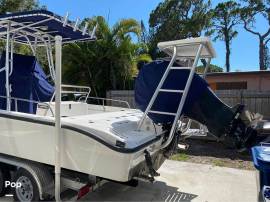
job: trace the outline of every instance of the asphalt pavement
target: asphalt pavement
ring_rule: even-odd
[[[178,202],[257,202],[256,171],[251,171],[220,167],[208,165],[167,160],[159,170],[160,175],[153,184],[141,181],[137,187],[130,187],[110,182],[104,185],[94,192],[90,193],[81,200],[86,201],[155,201]],[[12,197],[3,197],[0,201],[12,201]]]

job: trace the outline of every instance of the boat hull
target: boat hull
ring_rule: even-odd
[[[78,130],[73,129],[67,126],[63,125],[61,130],[62,134],[62,145],[61,167],[67,169],[122,182],[126,182],[140,174],[140,171],[145,169],[143,167],[145,159],[144,156],[144,150],[147,149],[153,157],[155,156],[154,163],[155,169],[159,168],[163,161],[159,154],[159,149],[161,142],[161,138],[157,138],[137,148],[130,150],[110,147],[97,140],[92,138]],[[54,137],[55,131],[53,122],[44,122],[40,120],[35,120],[4,114],[0,114],[0,126],[1,130],[0,137],[0,153],[51,165],[55,165],[55,150]]]

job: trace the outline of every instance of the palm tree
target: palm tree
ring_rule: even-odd
[[[63,73],[64,77],[63,80],[70,83],[88,85],[93,89],[95,95],[105,96],[106,90],[126,89],[128,84],[132,77],[136,72],[136,64],[141,57],[140,52],[142,46],[138,43],[134,43],[134,39],[139,38],[141,32],[140,25],[135,19],[124,19],[118,22],[111,28],[109,26],[103,17],[99,16],[91,19],[84,19],[88,21],[91,27],[98,23],[97,35],[98,40],[96,42],[78,43],[69,45],[64,48],[64,68]],[[146,56],[144,54],[144,61]]]

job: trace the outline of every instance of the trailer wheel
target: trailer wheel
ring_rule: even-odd
[[[8,169],[4,168],[1,168],[0,171],[0,197],[1,197],[7,194],[10,190],[10,189],[5,187],[5,181],[10,181],[11,179],[10,173]]]
[[[27,170],[20,168],[15,174],[14,181],[12,181],[17,183],[13,189],[13,197],[15,201],[38,201],[40,200],[39,195],[39,190],[36,182],[34,178]]]

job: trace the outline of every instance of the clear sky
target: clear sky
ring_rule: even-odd
[[[150,12],[163,0],[40,0],[40,3],[47,6],[48,10],[52,11],[60,15],[64,16],[68,10],[70,14],[70,18],[74,20],[78,17],[82,19],[86,17],[90,17],[100,15],[104,16],[108,19],[110,24],[114,24],[116,22],[120,19],[125,18],[134,18],[138,20],[143,20],[146,24],[148,21]],[[248,33],[241,28],[238,28],[239,34],[237,38],[233,40],[232,46],[231,65],[232,71],[239,70],[244,71],[259,70],[258,57],[258,38],[254,35]],[[223,42],[218,41],[214,42],[214,46],[217,52],[218,56],[212,63],[216,64],[222,67],[226,66],[225,65],[225,48]],[[264,31],[267,27],[267,23],[261,19],[258,19],[257,28],[260,31]],[[212,3],[214,5],[223,1],[217,0],[213,0]]]

